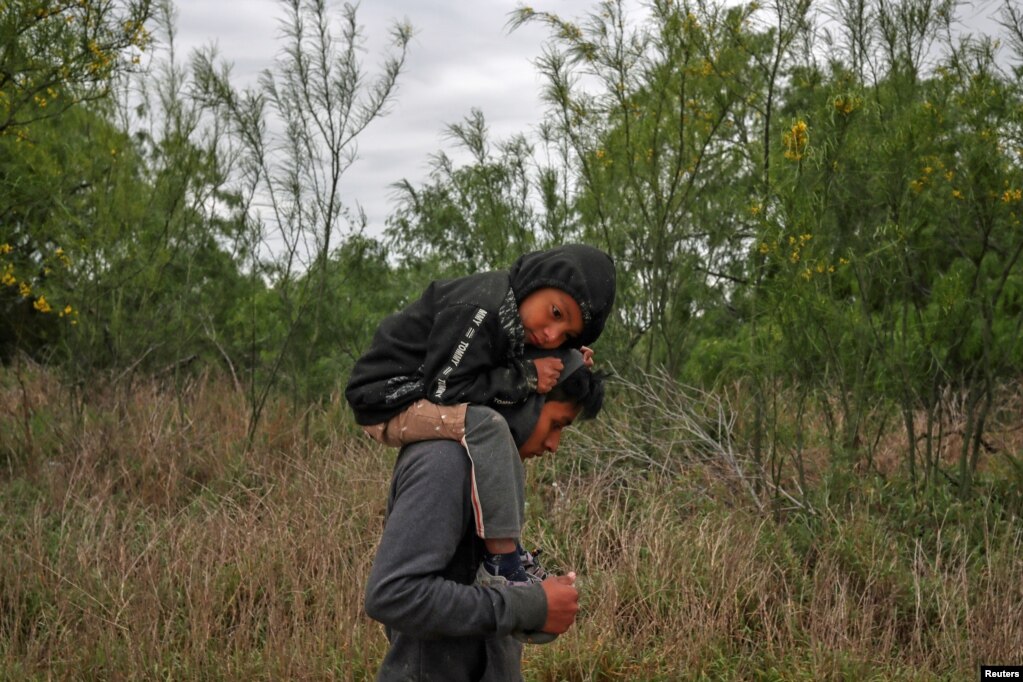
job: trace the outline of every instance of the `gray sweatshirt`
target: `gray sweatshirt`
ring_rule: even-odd
[[[484,551],[483,543],[475,536],[470,485],[470,461],[461,445],[453,441],[428,441],[406,446],[400,453],[393,474],[385,527],[366,589],[366,614],[385,625],[390,645],[377,677],[380,682],[402,681],[489,682],[520,680],[521,644],[507,635],[514,631],[540,629],[546,619],[546,599],[541,585],[500,589],[478,587],[472,584]]]

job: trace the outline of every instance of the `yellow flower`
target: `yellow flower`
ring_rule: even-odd
[[[961,200],[963,199],[963,195],[961,191],[957,189],[953,189],[952,192],[952,196],[957,199]]]
[[[14,286],[17,282],[16,278],[15,278],[11,269],[7,269],[4,273],[0,281],[4,286]]]
[[[1023,190],[1019,189],[1013,190],[1007,190],[1003,193],[1002,198],[1003,203],[1010,203],[1013,201],[1019,201],[1023,200]]]
[[[834,107],[837,112],[844,114],[850,114],[860,106],[861,102],[859,98],[855,97],[837,96],[834,101]]]
[[[40,296],[33,302],[33,307],[40,312],[45,314],[51,312],[51,308],[48,302],[46,301],[45,296]]]
[[[31,296],[32,292],[31,286],[26,282],[22,281],[19,285],[19,293],[23,298],[27,298]]]
[[[0,244],[0,255],[10,254],[13,250],[13,247],[7,243],[3,243],[5,244]]]
[[[784,153],[785,158],[796,161],[802,159],[808,144],[808,127],[805,121],[799,119],[789,130],[783,134],[783,143],[786,149]]]

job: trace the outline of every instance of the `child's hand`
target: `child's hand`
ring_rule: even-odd
[[[546,394],[556,385],[564,366],[560,359],[553,357],[546,357],[533,360],[536,367],[537,375],[537,392],[541,394]]]
[[[581,346],[580,350],[582,354],[584,366],[588,368],[592,368],[594,364],[594,358],[593,360],[594,353],[593,349],[585,346]]]

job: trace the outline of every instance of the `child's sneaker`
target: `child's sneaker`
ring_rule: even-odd
[[[532,553],[527,551],[520,545],[518,545],[518,550],[520,561],[524,570],[532,582],[542,582],[550,576],[548,572],[539,562],[537,558],[541,553],[542,549],[534,549]]]
[[[525,569],[522,555],[517,552],[512,552],[507,554],[493,554],[487,553],[480,565],[477,575],[477,582],[481,584],[490,584],[486,581],[495,583],[489,586],[521,585],[528,585],[534,582]]]
[[[523,570],[521,571],[522,575],[510,577],[492,571],[485,560],[479,565],[476,576],[475,584],[484,587],[508,587],[527,586],[533,584],[534,580]]]

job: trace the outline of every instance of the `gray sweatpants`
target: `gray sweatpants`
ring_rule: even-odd
[[[524,469],[507,422],[500,414],[488,407],[466,404],[443,406],[420,400],[386,423],[364,427],[365,432],[379,442],[396,447],[427,440],[443,439],[460,441],[465,448],[471,463],[471,488],[476,534],[481,538],[519,538],[524,524]]]
[[[469,405],[466,411],[466,424],[465,435],[462,442],[471,460],[472,497],[477,535],[482,538],[519,538],[524,524],[524,468],[507,423],[502,416],[492,409],[484,406]]]

